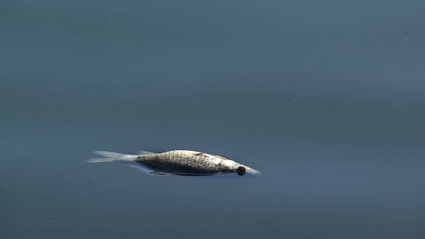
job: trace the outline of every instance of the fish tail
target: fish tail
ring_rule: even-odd
[[[105,163],[119,161],[133,161],[131,160],[137,159],[137,155],[133,155],[118,153],[114,152],[102,151],[94,151],[94,153],[100,156],[102,156],[102,158],[93,158],[86,161],[88,163]]]

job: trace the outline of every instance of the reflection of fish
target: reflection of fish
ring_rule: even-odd
[[[171,175],[194,176],[198,176],[211,175],[229,173],[237,173],[241,176],[247,173],[252,174],[259,174],[261,173],[251,168],[220,156],[200,152],[184,150],[176,150],[160,153],[154,153],[145,151],[141,151],[138,155],[133,155],[102,151],[95,151],[94,153],[104,157],[100,158],[91,159],[86,162],[91,163],[114,162],[123,162],[129,164],[151,174],[160,175]]]

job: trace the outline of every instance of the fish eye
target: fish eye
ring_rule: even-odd
[[[246,171],[247,171],[245,167],[241,166],[240,165],[237,169],[238,175],[241,176],[245,175]]]

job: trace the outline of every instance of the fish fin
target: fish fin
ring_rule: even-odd
[[[117,158],[122,156],[125,155],[125,154],[113,152],[105,151],[94,151],[93,153],[103,157],[110,158]]]
[[[136,169],[149,174],[153,176],[170,176],[174,174],[172,174],[156,171],[154,171],[146,167],[141,166],[136,164],[126,164],[126,166],[128,166],[132,168]]]
[[[150,172],[150,174],[158,176],[210,176],[214,174],[204,174],[188,173],[169,173],[157,171],[152,171],[154,172]]]
[[[219,155],[213,155],[224,160],[228,160],[228,159],[223,157]]]
[[[86,161],[88,163],[103,163],[108,162],[121,161],[119,160],[126,161],[133,160],[138,157],[137,156],[119,153],[114,152],[102,151],[94,151],[93,153],[103,157],[104,158],[93,158]]]
[[[112,158],[91,158],[93,159],[89,159],[85,162],[90,163],[106,163],[113,162],[116,160]]]
[[[134,164],[126,164],[126,166],[136,169],[149,174],[152,173],[152,169],[151,171],[149,168],[141,166],[142,165]]]
[[[158,154],[153,152],[147,151],[139,151],[138,154],[140,156],[149,155]]]
[[[153,171],[149,173],[157,176],[170,176],[175,174],[166,173],[157,171]]]

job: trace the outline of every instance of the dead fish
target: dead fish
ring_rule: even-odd
[[[102,158],[94,158],[87,161],[89,163],[122,162],[128,165],[139,169],[150,174],[159,175],[199,176],[204,176],[231,173],[236,173],[241,176],[247,174],[260,174],[260,172],[247,166],[238,163],[220,156],[195,151],[185,150],[174,150],[161,153],[156,153],[145,151],[140,151],[138,155],[126,154],[103,151],[94,151],[95,154],[102,156]]]

